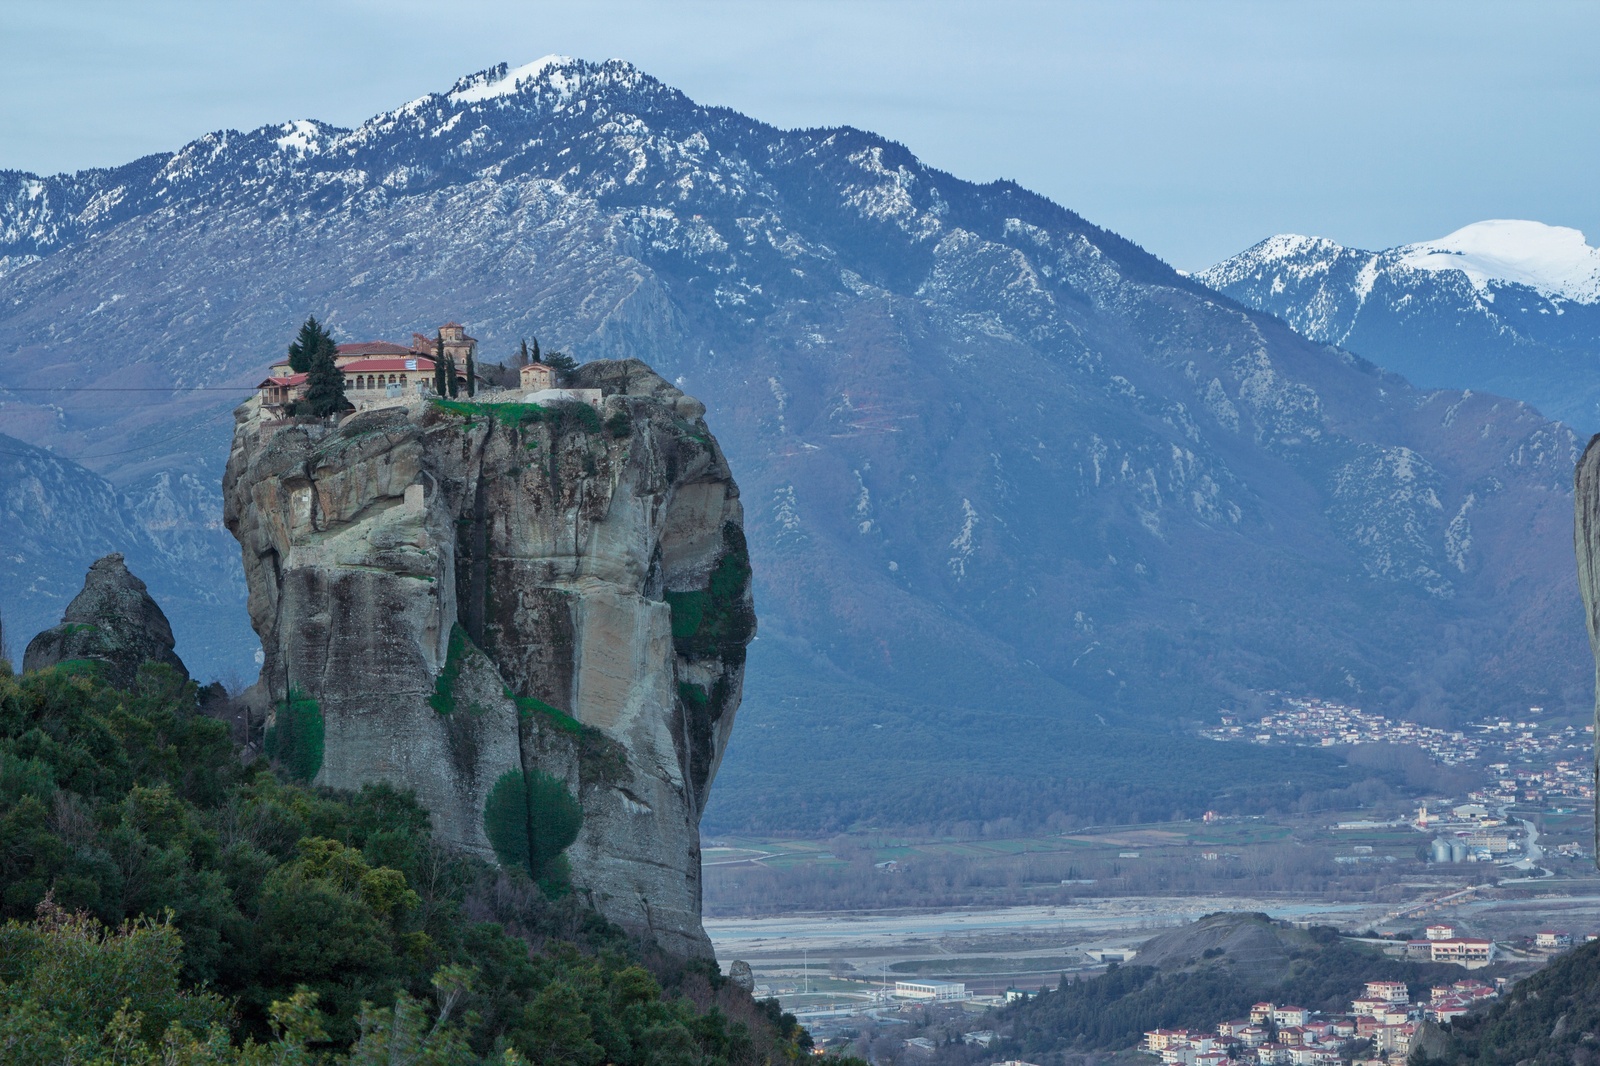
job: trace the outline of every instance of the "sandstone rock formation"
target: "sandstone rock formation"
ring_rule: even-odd
[[[582,826],[567,853],[573,884],[605,915],[681,954],[710,955],[700,920],[699,819],[732,726],[754,623],[740,496],[699,404],[635,360],[583,365],[570,384],[604,391],[599,407],[425,402],[357,413],[337,426],[262,423],[254,400],[240,407],[224,488],[227,524],[242,546],[251,618],[266,653],[260,682],[274,704],[268,747],[281,763],[320,784],[350,789],[379,779],[414,789],[446,839],[488,858],[508,862],[534,848],[541,824],[534,784],[554,777],[582,807]],[[506,804],[527,814],[527,823],[507,824]]]
[[[1600,447],[1600,434],[1592,438],[1577,464],[1574,487],[1575,515],[1574,537],[1579,583],[1585,608],[1585,615],[1590,642],[1596,664],[1596,726],[1600,734]],[[1596,864],[1600,867],[1600,815],[1596,815],[1595,846]],[[1596,773],[1600,776],[1600,748],[1596,750]]]
[[[127,570],[122,553],[111,553],[91,564],[82,590],[68,605],[60,624],[36,635],[24,651],[23,670],[37,671],[67,660],[88,660],[103,663],[109,680],[119,687],[131,686],[144,662],[158,662],[172,667],[186,679],[189,672],[175,652],[175,641],[168,619],[150,595],[144,582]]]

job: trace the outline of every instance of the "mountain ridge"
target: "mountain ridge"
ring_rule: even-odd
[[[0,192],[0,232],[41,235],[0,244],[13,263],[0,277],[0,387],[108,379],[164,386],[252,382],[308,310],[350,339],[395,336],[448,318],[469,323],[490,360],[526,335],[585,359],[640,355],[708,404],[743,491],[764,634],[751,647],[745,712],[717,789],[732,810],[787,816],[763,797],[777,789],[791,811],[829,811],[830,822],[940,816],[925,781],[970,787],[973,818],[1015,815],[1023,801],[995,795],[985,763],[1025,766],[1005,789],[1018,797],[1046,784],[1085,801],[1113,764],[1150,788],[1150,807],[1189,809],[1209,786],[1171,790],[1149,761],[1205,762],[1181,733],[1222,706],[1255,707],[1274,689],[1305,691],[1446,722],[1520,702],[1581,702],[1586,676],[1564,537],[1576,438],[1515,400],[1417,388],[1349,351],[1308,341],[1062,207],[1006,181],[977,186],[922,164],[903,146],[852,128],[786,131],[692,100],[623,62],[550,61],[509,94],[466,101],[435,92],[341,134],[295,123],[203,139],[124,174],[139,190],[96,177],[106,207],[83,219],[61,216],[70,181],[24,204]],[[52,410],[7,396],[8,425],[58,446],[114,437],[137,449],[138,477],[189,467],[224,429],[205,422],[178,448],[162,441],[172,419],[223,411],[201,392],[146,411]],[[907,776],[882,803],[862,781],[891,761]],[[812,780],[793,764],[795,737],[829,770]],[[456,85],[503,84],[511,68],[491,68]]]
[[[1423,387],[1477,389],[1517,397],[1585,432],[1600,429],[1600,389],[1592,381],[1600,360],[1600,250],[1588,246],[1580,230],[1520,220],[1491,220],[1466,226],[1445,237],[1377,251],[1345,246],[1326,238],[1280,233],[1193,276],[1198,280],[1254,309],[1275,315],[1309,338],[1353,349]]]

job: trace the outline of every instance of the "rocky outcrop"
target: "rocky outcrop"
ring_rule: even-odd
[[[1577,464],[1574,487],[1575,511],[1574,539],[1580,590],[1583,598],[1588,634],[1596,665],[1596,725],[1600,728],[1600,447],[1600,434],[1592,438]],[[1596,863],[1600,867],[1600,816],[1596,817],[1595,829]],[[1596,773],[1600,776],[1600,749],[1596,749]]]
[[[170,666],[187,680],[187,669],[175,652],[175,641],[168,619],[150,595],[145,583],[128,570],[121,553],[110,553],[91,564],[82,590],[69,604],[59,625],[41,632],[30,641],[24,653],[23,668],[26,672],[44,669],[67,660],[87,660],[102,663],[108,680],[118,687],[131,687],[143,663],[154,662]]]
[[[274,707],[267,748],[284,766],[320,784],[344,788],[385,780],[416,790],[444,838],[492,860],[524,862],[555,815],[536,798],[554,778],[581,807],[582,823],[566,855],[572,883],[605,915],[681,954],[710,955],[700,921],[699,820],[739,703],[746,645],[755,632],[741,502],[724,457],[703,419],[704,408],[636,360],[585,364],[570,384],[603,391],[601,406],[415,402],[349,416],[338,426],[262,423],[254,400],[240,408],[224,487],[227,525],[241,543],[252,619],[265,653],[261,682]]]

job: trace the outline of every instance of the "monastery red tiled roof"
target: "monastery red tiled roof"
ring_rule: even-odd
[[[410,354],[411,350],[405,346],[385,341],[370,341],[339,344],[336,349],[339,356],[402,356]]]
[[[292,375],[277,377],[269,377],[258,384],[257,388],[272,387],[290,387],[305,383],[308,377],[307,373],[297,373]]]

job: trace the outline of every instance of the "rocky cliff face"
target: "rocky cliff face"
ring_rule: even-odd
[[[573,883],[602,913],[682,954],[710,954],[700,923],[699,820],[740,700],[746,645],[755,633],[741,502],[722,452],[703,421],[704,408],[637,361],[589,363],[574,385],[604,390],[603,405],[422,404],[356,414],[337,427],[261,424],[253,400],[240,408],[225,484],[226,522],[242,546],[251,618],[266,653],[261,680],[276,709],[268,737],[281,762],[321,784],[349,788],[381,779],[415,789],[446,838],[481,855],[510,861],[505,820],[490,808],[515,795],[530,817],[509,834],[533,847],[542,822],[533,781],[556,779],[582,807],[582,827],[567,853]]]
[[[60,624],[37,634],[27,645],[23,662],[24,671],[42,670],[68,660],[86,660],[102,664],[110,683],[123,688],[132,686],[143,663],[154,662],[170,666],[187,680],[188,670],[175,652],[175,641],[168,619],[151,596],[144,582],[130,572],[121,553],[110,553],[93,563],[86,576],[82,591],[69,603]]]
[[[1591,648],[1595,657],[1596,725],[1600,728],[1600,449],[1596,446],[1600,439],[1598,435],[1591,439],[1577,466],[1575,477],[1575,515],[1574,540],[1579,582],[1585,609],[1585,615]],[[1595,828],[1596,862],[1600,867],[1600,815],[1597,815]],[[1600,749],[1596,751],[1596,775],[1600,781]]]

